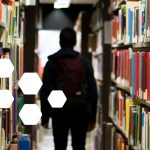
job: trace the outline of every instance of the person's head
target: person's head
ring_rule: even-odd
[[[61,31],[60,36],[60,44],[61,48],[73,48],[75,46],[76,42],[76,33],[72,28],[66,27],[68,28],[65,28]]]

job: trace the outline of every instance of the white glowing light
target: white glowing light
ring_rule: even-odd
[[[24,73],[20,80],[18,84],[22,90],[25,95],[34,95],[38,94],[39,91],[42,85],[42,82],[37,73]]]
[[[64,105],[67,99],[63,92],[64,91],[58,90],[53,90],[50,94],[48,98],[48,100],[50,104],[52,107],[53,108],[62,108]]]
[[[36,104],[25,104],[21,110],[19,114],[19,116],[24,124],[25,125],[37,125],[39,122],[42,115],[42,114],[39,108]]]
[[[8,78],[12,76],[12,73],[14,69],[14,67],[10,60],[11,59],[0,59],[0,78]]]
[[[11,105],[14,99],[14,98],[11,93],[10,90],[0,90],[0,108],[10,108]]]
[[[56,0],[54,3],[54,7],[55,9],[68,8],[70,5],[70,0]]]

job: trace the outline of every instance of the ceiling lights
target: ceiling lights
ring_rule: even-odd
[[[68,8],[70,5],[71,0],[56,0],[54,3],[54,7],[55,9]]]

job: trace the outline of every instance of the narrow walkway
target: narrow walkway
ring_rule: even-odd
[[[53,136],[52,135],[51,130],[43,130],[43,135],[44,133],[43,139],[41,143],[39,143],[38,148],[35,150],[54,150]],[[92,133],[88,133],[87,137],[87,141],[86,150],[93,150],[93,144],[92,140],[93,142],[92,138],[93,140],[92,135]],[[71,136],[69,136],[68,139],[68,145],[67,150],[72,150],[71,143]]]

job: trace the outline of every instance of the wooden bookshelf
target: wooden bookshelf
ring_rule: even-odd
[[[113,15],[112,19],[112,40],[115,44],[112,43],[112,52],[113,60],[112,69],[113,77],[118,77],[122,79],[127,80],[131,84],[132,90],[131,92],[130,87],[127,87],[122,84],[118,83],[117,80],[111,79],[113,88],[110,88],[111,96],[113,96],[109,99],[113,102],[109,104],[114,104],[114,107],[109,106],[111,111],[114,112],[114,116],[118,118],[119,117],[119,124],[120,126],[120,122],[123,122],[118,115],[119,112],[121,116],[123,111],[129,112],[124,107],[128,106],[129,108],[130,119],[133,114],[137,113],[137,110],[142,109],[142,112],[140,112],[140,116],[143,113],[147,118],[147,120],[144,118],[146,121],[150,121],[150,119],[147,115],[149,114],[150,103],[149,99],[149,94],[144,95],[144,94],[140,92],[141,88],[144,93],[147,89],[147,93],[149,93],[149,79],[149,66],[150,45],[149,39],[144,38],[149,35],[148,27],[150,26],[149,21],[149,8],[145,5],[150,2],[149,0],[136,2],[137,1],[129,1],[125,2],[125,1],[114,0],[115,5],[112,9],[112,15]],[[130,145],[130,149],[138,149],[138,144],[138,140],[145,150],[147,146],[142,143],[142,137],[138,135],[141,139],[132,138],[137,146]],[[116,122],[111,119],[115,127],[128,142],[129,143],[130,138],[127,137],[124,131],[120,128]],[[136,101],[136,103],[133,109],[130,107],[133,106],[129,104],[128,101],[122,106],[121,101],[126,102],[126,100]],[[140,129],[145,135],[145,141],[149,139],[150,135],[146,135],[146,129],[142,130],[143,126],[140,125]],[[143,12],[145,20],[140,20]],[[149,100],[144,100],[138,97],[144,97]],[[143,64],[148,66],[144,68],[145,72],[143,70]],[[142,77],[146,74],[148,78],[144,78]],[[137,135],[134,128],[134,133],[128,133],[133,134]],[[134,124],[139,124],[134,119]],[[124,98],[119,98],[118,94]],[[115,111],[114,108],[115,107],[119,107]],[[127,114],[122,116],[124,117],[128,116]],[[143,22],[144,26],[141,26]],[[124,44],[128,42],[130,44]],[[118,109],[122,109],[122,112]],[[135,18],[138,16],[140,18]],[[110,34],[106,36],[111,36]],[[133,110],[136,108],[136,111]],[[142,121],[139,123],[142,124]],[[132,120],[131,123],[132,127]],[[142,84],[145,83],[145,85]],[[144,59],[144,64],[143,62]]]
[[[0,38],[1,44],[0,46],[2,50],[2,54],[1,59],[7,59],[9,58],[12,63],[14,67],[14,70],[11,77],[7,80],[2,78],[0,79],[3,80],[9,84],[7,88],[11,93],[14,98],[14,100],[12,104],[5,114],[2,113],[6,110],[5,109],[1,108],[2,114],[1,121],[2,125],[1,128],[2,130],[0,134],[1,138],[5,139],[5,143],[0,142],[0,147],[5,147],[6,150],[10,149],[10,146],[13,141],[12,141],[15,135],[17,140],[18,131],[20,136],[24,134],[24,130],[20,127],[24,127],[23,123],[21,121],[19,117],[18,119],[19,110],[18,112],[18,107],[22,108],[18,101],[19,101],[19,95],[18,82],[20,79],[24,71],[23,69],[24,63],[23,64],[24,57],[23,53],[20,52],[24,52],[24,41],[25,35],[24,31],[25,21],[25,17],[24,6],[21,5],[19,1],[11,1],[12,3],[8,5],[2,3],[0,4],[3,9],[0,10],[2,14],[1,18],[0,27]],[[5,89],[5,83],[3,88],[2,86],[1,90]],[[8,53],[7,54],[4,58],[4,53]],[[9,49],[9,52],[6,52],[6,49]],[[31,46],[33,44],[34,46],[34,43],[33,43],[29,45]],[[6,115],[7,118],[5,120],[5,115]],[[28,32],[31,36],[31,32]],[[8,135],[5,138],[4,135]],[[31,16],[32,12],[31,14],[30,12],[30,18]],[[29,58],[27,60],[30,62]],[[4,123],[2,122],[5,121]]]
[[[94,6],[93,11],[91,18],[91,24],[90,28],[88,44],[89,48],[89,53],[90,51],[92,58],[91,56],[91,61],[93,66],[94,74],[96,82],[98,89],[98,98],[97,115],[97,120],[96,129],[100,134],[100,139],[99,143],[95,143],[96,147],[99,147],[100,143],[104,143],[102,142],[103,130],[102,132],[103,125],[103,121],[104,117],[103,116],[102,110],[103,106],[105,108],[102,101],[102,90],[104,82],[103,78],[102,80],[103,72],[103,67],[102,65],[104,61],[103,60],[103,42],[102,44],[103,38],[104,25],[103,22],[103,9],[102,2],[99,0],[98,1],[98,3]],[[93,135],[96,136],[96,133]],[[83,28],[85,28],[84,26]]]

